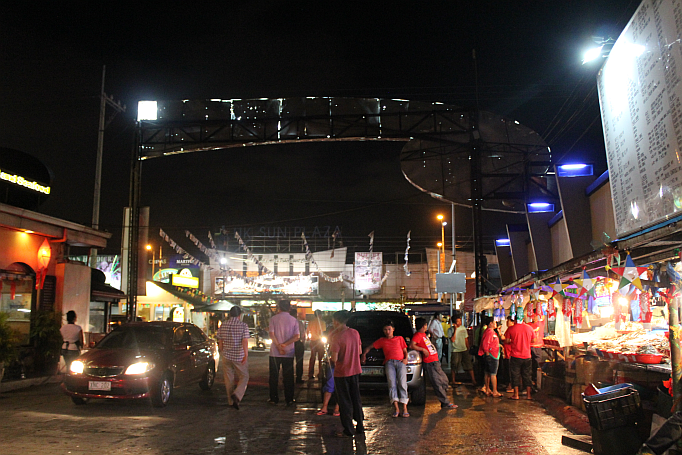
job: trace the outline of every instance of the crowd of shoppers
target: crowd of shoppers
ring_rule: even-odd
[[[540,358],[544,321],[541,316],[532,315],[532,323],[516,322],[511,316],[505,320],[506,330],[501,334],[496,321],[482,316],[472,337],[462,323],[462,318],[457,315],[449,320],[437,314],[429,321],[421,317],[415,319],[413,337],[408,340],[395,334],[395,325],[390,319],[384,323],[382,336],[363,350],[359,334],[356,330],[346,325],[351,312],[340,311],[333,314],[333,326],[329,330],[318,310],[306,327],[305,318],[299,316],[286,299],[277,303],[277,313],[270,318],[268,331],[272,341],[269,354],[269,403],[276,405],[280,397],[279,382],[281,373],[286,405],[291,407],[295,402],[295,383],[303,383],[303,362],[306,337],[310,340],[311,354],[308,367],[308,379],[314,379],[316,363],[318,376],[327,378],[322,386],[323,397],[322,406],[315,414],[339,417],[343,431],[337,434],[341,437],[350,437],[364,433],[364,418],[359,386],[360,375],[368,353],[372,348],[382,350],[385,358],[384,365],[393,417],[409,417],[407,381],[408,348],[421,354],[423,371],[443,409],[458,408],[448,399],[448,392],[456,382],[458,372],[463,370],[474,387],[479,387],[474,368],[481,368],[482,386],[479,390],[491,397],[502,397],[497,384],[504,385],[512,400],[518,400],[522,394],[531,399],[533,370]],[[234,306],[229,313],[229,317],[218,330],[217,335],[221,357],[221,365],[229,404],[238,410],[248,385],[248,327],[241,319],[241,308]],[[323,336],[327,337],[329,349],[329,362],[322,362],[326,345]],[[451,375],[449,379],[442,368],[442,363],[450,363]],[[337,402],[330,413],[332,398]]]

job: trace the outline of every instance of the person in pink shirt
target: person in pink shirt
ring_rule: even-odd
[[[344,429],[338,436],[351,437],[359,433],[364,434],[363,422],[364,418],[360,396],[359,379],[362,370],[360,360],[362,350],[361,339],[357,330],[347,327],[346,323],[350,315],[348,311],[343,310],[335,313],[333,317],[333,322],[335,329],[335,333],[331,348],[331,361],[334,367],[334,374],[335,388],[339,405],[341,423]],[[353,419],[357,423],[353,429]]]
[[[385,372],[389,388],[389,395],[391,403],[396,407],[392,417],[397,417],[401,415],[399,407],[400,402],[403,407],[402,417],[410,417],[409,413],[407,409],[408,398],[407,383],[407,346],[403,336],[394,336],[395,324],[389,320],[384,325],[383,329],[384,337],[378,339],[364,350],[362,354],[361,360],[364,365],[367,353],[372,349],[382,349],[384,354],[384,364]]]
[[[482,337],[481,346],[480,344],[478,355],[484,358],[485,364],[485,381],[484,390],[486,395],[496,397],[502,396],[497,389],[497,372],[499,364],[500,350],[499,338],[496,332],[497,324],[495,320],[491,320],[488,325]]]
[[[517,322],[506,330],[505,337],[511,348],[510,367],[512,378],[512,383],[514,390],[513,394],[510,398],[515,400],[519,400],[519,388],[522,384],[526,388],[527,399],[531,399],[531,391],[532,383],[531,370],[532,366],[531,355],[531,343],[534,333],[533,329],[528,325],[522,322]]]

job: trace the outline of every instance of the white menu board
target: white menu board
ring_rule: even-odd
[[[682,209],[682,171],[680,149],[682,142],[682,43],[682,0],[644,0],[616,42],[598,76],[598,86],[616,228],[619,237],[636,231],[679,214]]]
[[[383,256],[381,252],[355,252],[355,289],[365,294],[372,294],[380,292],[382,283]]]

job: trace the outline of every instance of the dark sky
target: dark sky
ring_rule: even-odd
[[[595,35],[617,37],[640,2],[623,0],[541,1],[411,2],[284,2],[278,1],[165,3],[153,6],[123,2],[54,3],[2,2],[0,9],[0,146],[18,149],[40,158],[55,174],[52,197],[40,208],[43,213],[89,225],[91,220],[101,69],[107,64],[106,92],[128,105],[128,113],[118,116],[106,130],[100,227],[116,234],[107,252],[118,253],[123,206],[128,202],[129,166],[136,101],[140,99],[190,99],[317,96],[382,97],[435,101],[464,106],[479,104],[480,108],[509,117],[542,134],[558,158],[592,161],[600,172],[606,168],[596,89],[597,66],[581,66],[581,53]],[[390,253],[404,249],[404,236],[411,228],[414,247],[434,244],[440,233],[433,216],[444,206],[419,192],[401,176],[399,158],[402,143],[322,143],[243,148],[147,161],[143,166],[143,203],[151,206],[153,227],[170,231],[190,229],[203,238],[207,230],[222,226],[340,226],[347,244],[364,244],[369,231],[375,230],[377,246]],[[465,245],[471,230],[469,214],[458,208],[457,241]],[[499,215],[486,221],[486,239],[504,235]],[[476,49],[477,72],[472,61],[472,49]]]

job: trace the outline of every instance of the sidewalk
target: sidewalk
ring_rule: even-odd
[[[46,376],[14,380],[4,381],[0,383],[0,393],[23,389],[35,386],[54,383],[61,383],[64,375],[53,375],[51,376]]]

